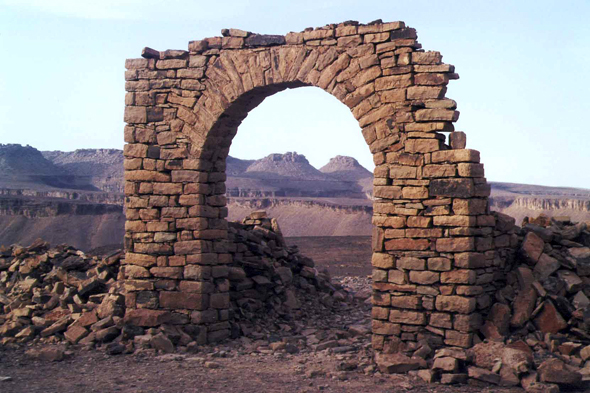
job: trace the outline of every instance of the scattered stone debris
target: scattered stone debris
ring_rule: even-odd
[[[469,349],[454,347],[438,348],[424,339],[405,352],[379,354],[374,359],[370,341],[370,278],[345,277],[334,281],[326,271],[318,272],[312,260],[299,254],[296,246],[286,246],[277,222],[256,211],[240,223],[231,223],[229,229],[234,263],[230,267],[231,317],[227,321],[234,339],[227,343],[203,345],[191,330],[165,323],[156,328],[143,328],[133,325],[125,315],[125,262],[120,251],[101,258],[90,256],[69,246],[52,247],[40,240],[27,247],[0,247],[0,345],[28,345],[27,356],[41,361],[60,361],[72,355],[75,348],[97,348],[110,355],[133,353],[137,356],[162,354],[161,361],[197,359],[204,367],[213,369],[222,367],[216,358],[247,354],[251,356],[329,356],[337,361],[330,370],[303,366],[300,372],[308,378],[328,374],[341,381],[349,372],[374,373],[409,373],[429,383],[520,386],[528,392],[558,392],[562,389],[587,389],[590,375],[590,234],[585,223],[576,224],[565,218],[524,219],[523,227],[514,229],[519,239],[516,251],[506,267],[506,286],[496,293],[493,305],[485,321],[480,324],[480,339]],[[195,357],[188,354],[200,352],[207,356]]]
[[[153,321],[159,328],[143,328],[132,323],[139,318],[152,318],[153,314],[143,315],[141,309],[126,313],[126,294],[131,265],[125,265],[123,252],[115,252],[103,258],[88,255],[69,246],[52,247],[40,239],[28,247],[0,247],[0,343],[4,345],[31,345],[27,353],[33,360],[60,361],[68,356],[67,348],[97,348],[110,355],[163,353],[167,354],[204,351],[203,343],[199,342],[198,329]],[[279,356],[315,351],[337,354],[342,360],[342,371],[369,367],[372,363],[370,349],[370,279],[347,278],[341,283],[332,280],[327,271],[317,272],[312,260],[300,254],[296,246],[288,247],[283,239],[278,223],[261,212],[255,212],[241,223],[230,223],[229,234],[232,244],[233,263],[230,267],[228,284],[231,289],[231,318],[221,323],[229,325],[236,345],[242,353],[273,353]],[[216,368],[218,363],[210,362],[205,367]],[[149,305],[149,299],[136,299],[143,302]]]
[[[519,241],[511,263],[507,264],[506,279],[507,285],[496,293],[494,303],[486,319],[480,326],[481,340],[469,349],[457,348],[444,348],[434,351],[434,358],[428,362],[430,369],[417,371],[415,375],[427,382],[439,381],[443,384],[480,383],[507,387],[519,385],[528,392],[559,392],[561,388],[588,389],[590,378],[590,290],[590,234],[585,223],[572,223],[568,217],[549,218],[542,215],[537,218],[524,220],[522,228],[515,228]],[[413,357],[405,359],[404,366],[411,366],[414,358],[418,356],[428,360],[431,352],[427,342],[422,342],[422,348],[413,352]]]

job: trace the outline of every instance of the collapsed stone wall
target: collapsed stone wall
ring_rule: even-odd
[[[158,299],[156,291],[137,291],[137,283],[123,277],[136,276],[141,270],[122,259],[123,253],[119,250],[100,259],[65,245],[50,248],[50,244],[39,239],[26,248],[14,245],[9,247],[0,246],[0,344],[5,345],[16,343],[53,343],[62,341],[92,347],[100,347],[113,354],[149,347],[166,352],[173,351],[176,346],[190,347],[216,340],[216,331],[230,330],[234,338],[241,336],[267,338],[261,331],[275,332],[277,324],[286,324],[303,318],[312,319],[323,314],[335,313],[339,306],[354,303],[354,297],[340,285],[331,281],[328,273],[316,271],[313,260],[300,254],[296,246],[287,246],[276,220],[266,217],[265,212],[254,212],[241,222],[230,223],[229,249],[234,258],[227,275],[220,275],[218,270],[204,269],[201,274],[214,280],[206,285],[226,286],[231,295],[228,304],[216,305],[225,312],[219,312],[214,308],[186,313],[176,311],[152,310]],[[158,280],[153,286],[162,287],[170,284],[172,280]],[[357,298],[363,300],[370,296],[357,293]],[[134,308],[127,308],[130,299],[134,300]],[[202,328],[203,323],[208,323],[207,329]]]
[[[235,29],[222,30],[222,36],[189,42],[189,51],[143,49],[142,58],[126,60],[125,167],[127,220],[126,229],[126,262],[134,268],[126,270],[133,295],[128,298],[128,308],[146,308],[156,315],[165,311],[185,316],[195,312],[217,313],[217,321],[227,318],[230,301],[229,287],[225,284],[235,255],[229,249],[225,181],[225,161],[238,126],[248,113],[269,96],[288,88],[311,86],[320,87],[346,105],[358,121],[376,166],[374,173],[373,290],[373,349],[385,353],[413,347],[424,338],[440,345],[470,347],[479,323],[491,304],[489,293],[505,263],[495,248],[506,246],[506,240],[488,206],[489,189],[478,151],[466,149],[466,134],[454,131],[453,122],[459,119],[455,101],[445,98],[447,82],[458,77],[452,65],[444,64],[440,53],[422,51],[415,30],[400,22],[374,22],[366,25],[351,21],[283,35],[261,35]],[[229,337],[229,326],[218,330],[217,322],[195,319],[203,331],[211,330],[207,342]],[[137,301],[147,297],[149,292],[149,305]]]

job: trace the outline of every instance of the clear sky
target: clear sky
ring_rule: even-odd
[[[468,147],[480,150],[488,180],[559,186],[590,188],[590,128],[587,118],[590,112],[590,0],[550,1],[537,0],[505,1],[397,1],[298,0],[291,1],[73,0],[0,0],[0,143],[29,144],[42,150],[73,150],[79,148],[123,148],[124,59],[138,57],[144,45],[157,49],[187,49],[188,41],[219,35],[222,28],[234,27],[259,33],[280,34],[352,19],[365,23],[379,18],[388,21],[402,20],[416,29],[424,49],[441,51],[446,63],[454,64],[462,79],[450,82],[447,96],[457,101],[461,117],[455,128],[468,134]],[[371,157],[352,114],[333,97],[317,88],[302,88],[279,93],[269,98],[251,113],[240,128],[229,153],[240,158],[258,158],[274,152],[296,151],[307,156],[313,166],[320,167],[336,154],[354,156],[371,170]]]

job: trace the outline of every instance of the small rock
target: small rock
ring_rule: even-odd
[[[541,382],[553,383],[577,386],[582,380],[582,376],[579,372],[570,370],[564,362],[556,358],[552,358],[544,361],[538,368],[539,378]]]
[[[534,322],[538,329],[545,333],[551,333],[555,334],[567,327],[567,323],[560,314],[555,307],[551,301],[547,300],[543,304],[542,311],[535,317]]]
[[[34,358],[38,360],[47,361],[60,361],[64,359],[64,350],[60,348],[56,347],[44,347],[46,348],[35,349],[31,349],[26,352],[27,355]]]
[[[435,371],[441,371],[449,373],[452,373],[456,371],[458,367],[458,363],[457,359],[450,357],[440,357],[435,359],[432,368]]]
[[[161,351],[165,353],[171,353],[175,351],[174,345],[162,332],[150,338],[150,345],[155,349]]]
[[[499,384],[501,379],[500,375],[493,373],[492,372],[482,368],[471,366],[468,369],[468,376],[471,378],[482,381],[490,383],[497,385]]]
[[[416,370],[422,368],[426,368],[426,363],[424,359],[414,357],[410,358],[400,353],[388,354],[377,353],[375,356],[375,360],[380,371],[387,374],[398,373],[405,373],[412,370]]]

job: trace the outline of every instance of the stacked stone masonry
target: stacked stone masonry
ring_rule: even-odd
[[[454,130],[453,123],[459,118],[455,101],[445,97],[448,81],[459,78],[452,65],[444,64],[440,53],[422,50],[415,30],[400,22],[375,22],[366,25],[348,22],[282,35],[261,35],[234,29],[222,30],[222,36],[189,42],[189,51],[143,49],[142,58],[126,60],[125,158],[127,307],[153,324],[164,312],[168,323],[199,325],[204,342],[213,342],[229,337],[230,299],[228,276],[233,257],[228,248],[228,229],[225,190],[225,163],[233,137],[246,115],[267,97],[288,88],[316,86],[333,95],[351,110],[374,158],[373,277],[373,348],[378,352],[393,353],[426,338],[435,345],[469,347],[492,301],[490,294],[501,281],[505,260],[496,248],[508,248],[516,239],[488,210],[489,189],[478,151],[466,149],[466,134]]]

